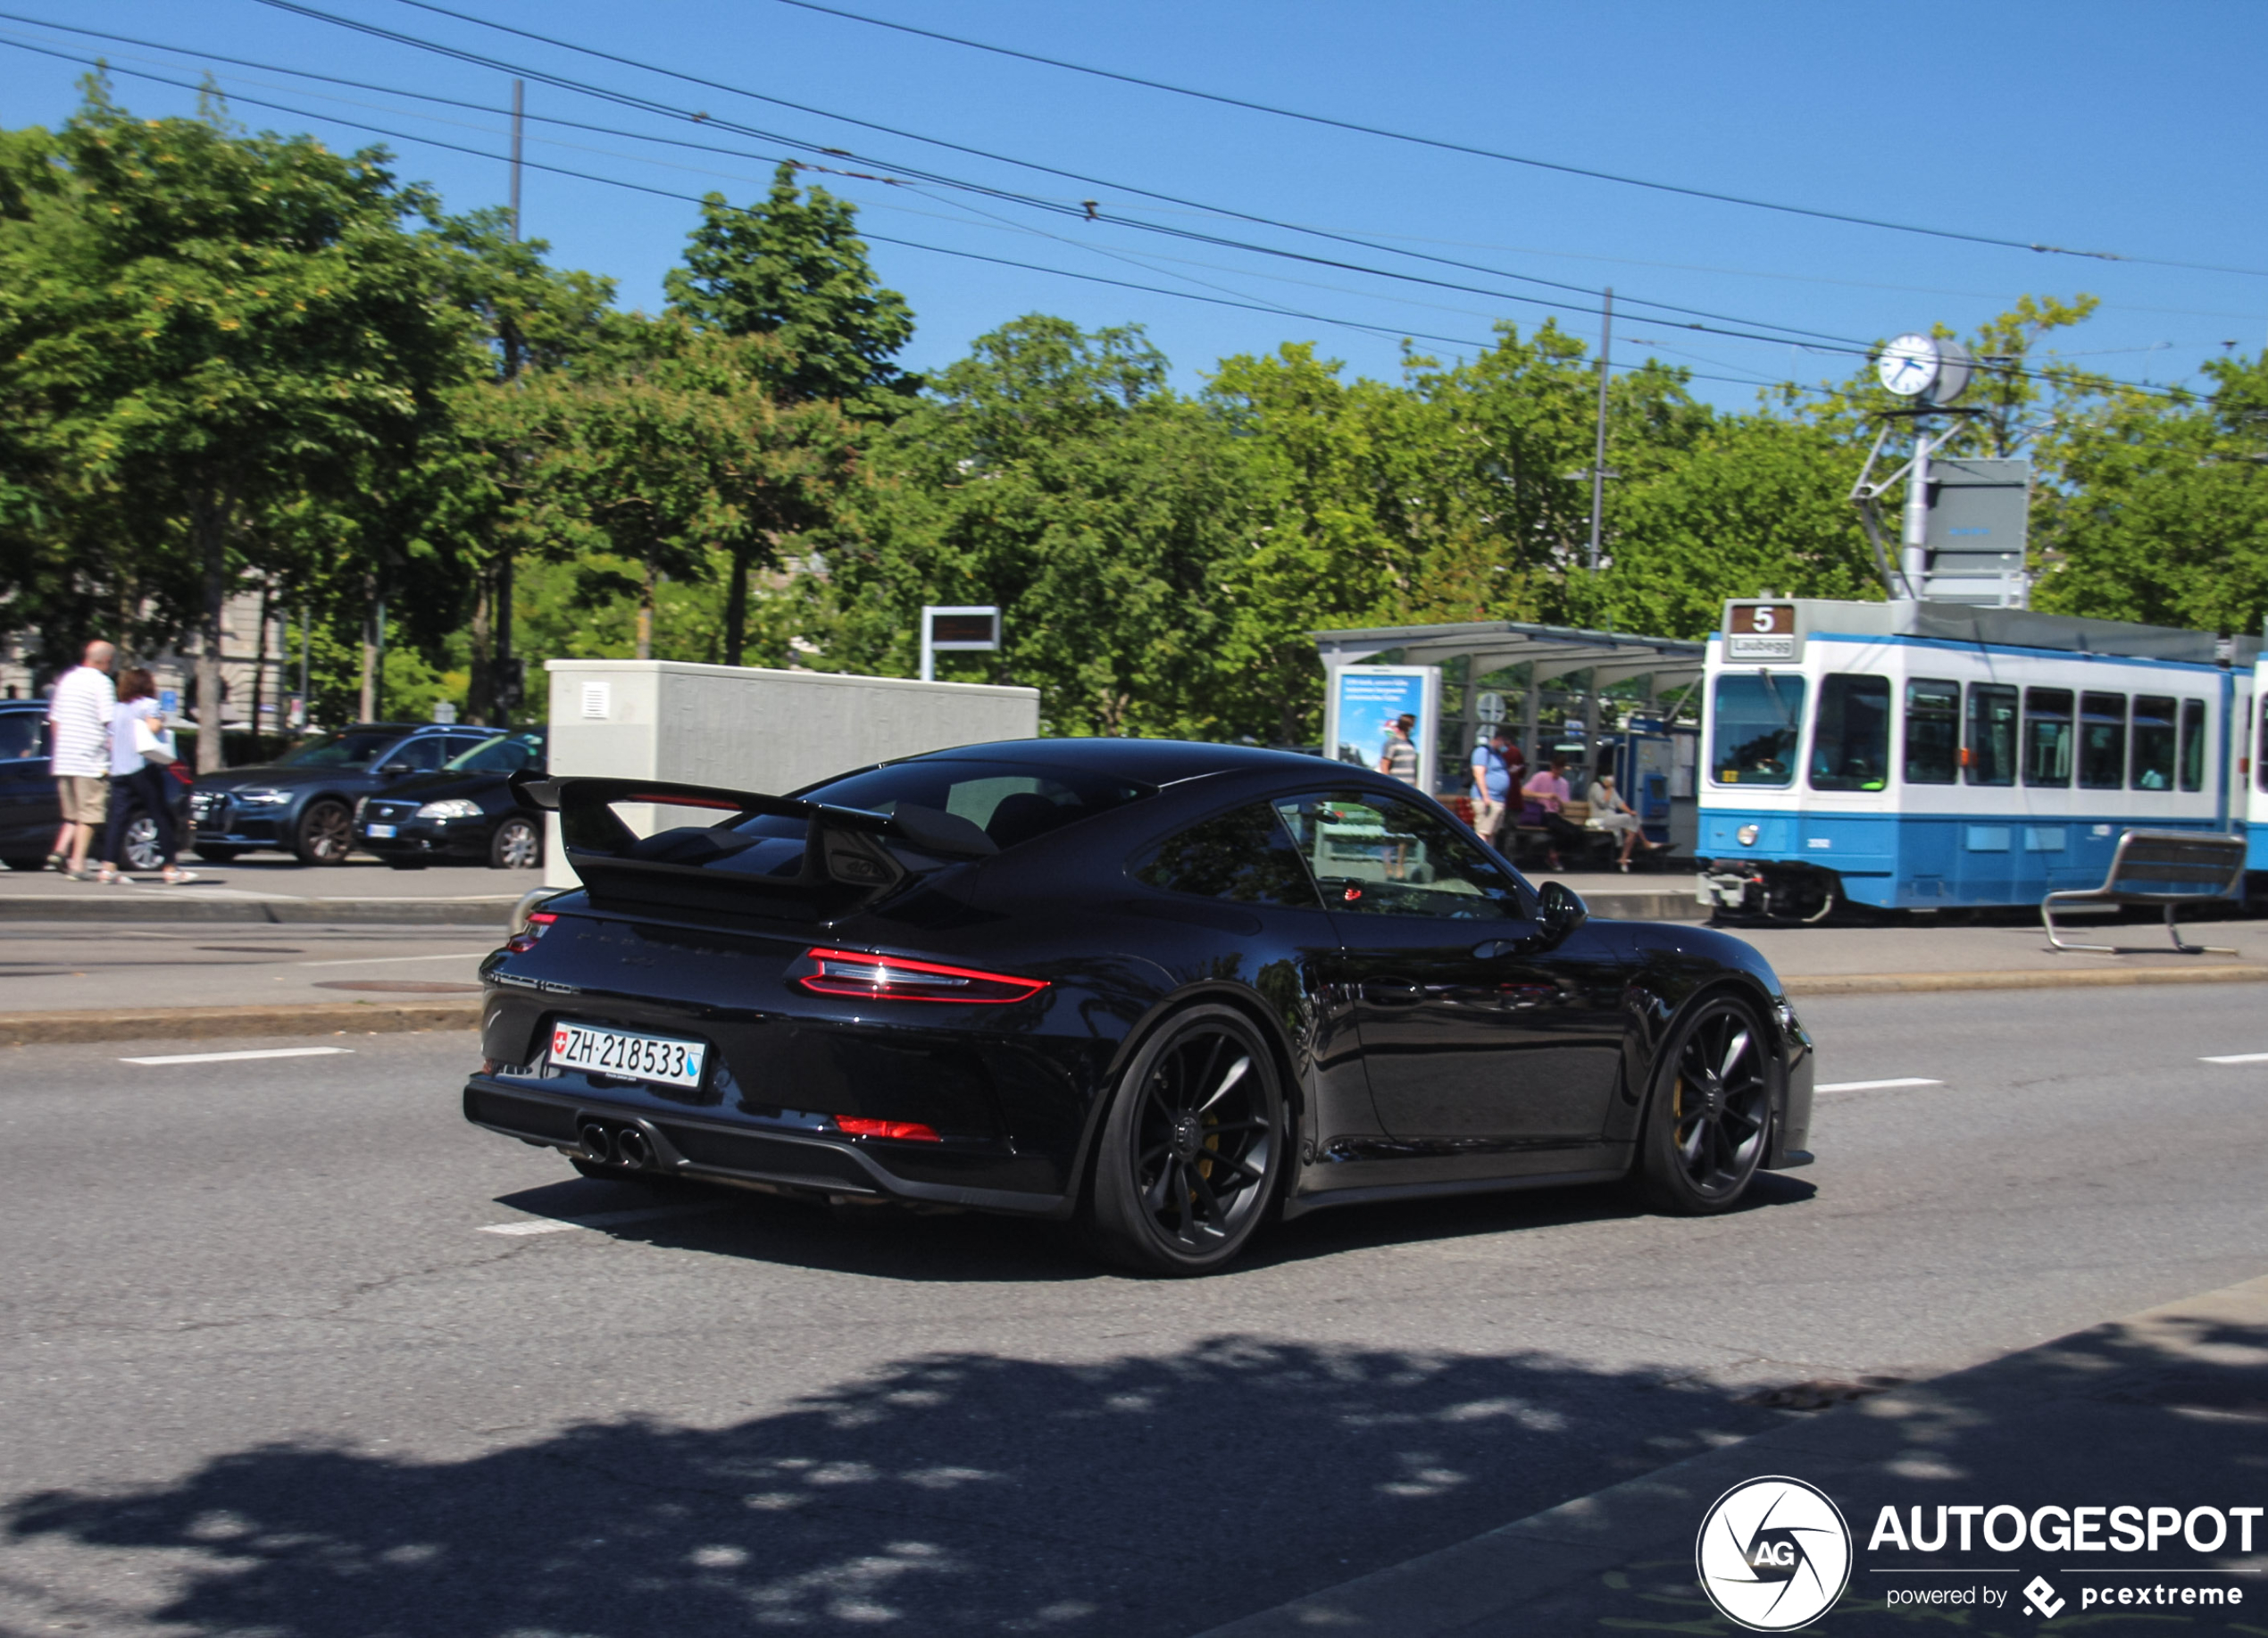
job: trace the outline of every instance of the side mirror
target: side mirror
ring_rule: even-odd
[[[382,765],[378,771],[381,777],[392,778],[408,774],[414,771],[412,764],[403,760],[396,760]]]
[[[1579,896],[1560,879],[1548,879],[1543,884],[1539,892],[1539,931],[1544,945],[1547,948],[1562,941],[1588,921],[1588,910]]]

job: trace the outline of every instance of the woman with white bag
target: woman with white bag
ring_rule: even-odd
[[[179,885],[196,879],[178,866],[168,769],[178,758],[171,732],[164,726],[152,675],[146,668],[129,668],[120,679],[110,737],[112,773],[104,860],[97,882],[107,884],[129,881],[125,849],[128,829],[137,811],[150,815],[167,885]]]

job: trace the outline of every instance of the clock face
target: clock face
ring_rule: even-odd
[[[1918,395],[1926,389],[1936,377],[1940,362],[1936,344],[1926,336],[1908,334],[1898,337],[1886,348],[1878,362],[1878,375],[1885,389],[1905,397]]]

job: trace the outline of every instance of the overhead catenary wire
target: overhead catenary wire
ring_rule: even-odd
[[[2212,264],[2064,247],[2043,242],[1895,221],[1857,213],[1767,200],[1520,155],[1276,105],[1053,57],[861,13],[812,0],[779,0],[780,4],[870,26],[1185,97],[1432,149],[1712,202],[1889,231],[2054,255],[2268,278],[2268,270]],[[425,0],[399,0],[402,4],[466,21],[482,21]]]
[[[982,159],[1077,181],[1087,187],[1136,195],[1227,218],[1331,240],[1382,253],[1583,296],[1582,305],[1513,296],[1397,272],[1189,232],[1111,213],[1099,213],[1099,218],[1148,230],[1364,272],[1375,276],[1413,280],[1588,316],[1601,296],[1600,288],[1397,247],[1332,230],[1297,225],[1224,206],[1210,205],[1166,193],[1002,154],[724,83],[615,53],[414,0],[404,0],[424,9],[528,40],[689,84],[787,108]],[[541,79],[554,86],[658,107],[648,99],[639,99],[454,46],[324,11],[298,0],[258,0],[273,8],[503,72]],[[1832,335],[1643,297],[1625,297],[1626,302],[1676,313],[1778,331],[1774,341],[1795,334],[1858,348],[1872,345],[1856,338]],[[964,188],[1086,220],[1098,219],[1098,213],[1063,204],[930,174],[924,180]],[[698,118],[713,121],[713,116],[703,113]]]
[[[588,46],[433,4],[429,0],[402,0],[403,4],[538,43],[691,84],[874,130],[911,140],[1080,181],[1094,186],[1114,188],[1270,226],[1345,239],[1343,236],[1300,228],[1222,207],[1205,206],[1186,199],[1005,155],[761,93],[592,46]],[[1466,286],[1415,274],[1384,271],[1327,257],[1207,235],[1164,229],[1113,215],[1109,220],[1207,243],[1363,273],[1417,282],[1589,318],[1593,308]],[[505,72],[545,79],[555,85],[612,97],[621,95],[554,75],[547,75],[477,53],[326,12],[298,0],[258,0],[275,9],[347,28],[365,34]],[[1727,319],[1726,322],[1752,323],[1780,333],[1763,336],[1750,331],[1721,330],[1713,325],[1674,319],[1666,322],[1699,333],[1788,346],[1791,337],[1815,337],[1814,340],[1797,342],[1807,350],[1874,357],[1877,344],[1846,337],[1831,337],[1757,321]],[[968,188],[1087,220],[1090,213],[1005,191],[947,179],[947,185]],[[2165,392],[2148,385],[2101,378],[2100,386],[2143,393]],[[1625,297],[1625,303],[1676,312],[1696,312],[1647,298]],[[1493,276],[1548,285],[1556,282],[1485,268]],[[1997,366],[1997,373],[2022,379],[2038,373],[2021,367]],[[1602,293],[1588,287],[1562,286],[1595,297]],[[1381,246],[1370,246],[1390,254],[1416,255]],[[1665,322],[1655,316],[1647,322],[1658,324]]]
[[[1471,347],[1485,351],[1493,344],[1471,338],[1451,337],[1411,330],[1405,327],[1336,317],[1311,313],[1277,304],[1249,300],[1238,300],[1196,296],[1185,291],[1164,289],[1158,287],[1034,263],[1020,262],[1011,258],[989,256],[880,233],[868,232],[865,236],[874,241],[997,265],[1020,268],[1055,276],[1144,291],[1149,293],[1270,313],[1379,336],[1403,337],[1411,339],[1430,341],[1459,347]],[[648,111],[681,119],[696,119],[728,130],[742,130],[730,121],[717,120],[711,116],[689,114],[665,104],[590,87],[562,77],[544,75],[538,71],[527,70],[473,54],[465,54],[454,47],[441,46],[406,37],[394,37],[388,31],[382,31],[406,43],[462,59],[479,66],[526,74],[529,77],[543,79],[572,92],[602,96]],[[499,156],[479,149],[374,124],[365,121],[347,120],[256,97],[238,95],[235,100],[293,114],[300,118],[330,121],[398,140],[422,144],[482,158],[501,160]],[[827,166],[790,159],[785,163],[867,180],[888,182],[905,186],[917,180],[932,185],[960,188],[988,195],[1018,204],[1038,205],[1053,209],[1054,213],[1084,219],[1085,213],[1068,207],[1055,206],[1052,201],[1036,200],[1029,196],[960,182],[954,179],[935,177],[917,172],[914,177],[904,179],[872,175],[834,166]],[[1361,264],[1343,262],[1331,258],[1316,257],[1296,252],[1287,252],[1272,247],[1255,246],[1213,235],[1205,235],[1178,231],[1172,236],[1236,249],[1254,250],[1267,254],[1289,256],[1293,260],[1361,273],[1376,273],[1379,270],[1366,268]],[[1470,286],[1466,286],[1406,274],[1396,275],[1387,275],[1498,300],[1505,300],[1588,316],[1589,309]],[[563,176],[633,190],[660,196],[701,203],[696,196],[568,168],[530,162],[536,168]],[[501,114],[503,111],[452,98],[439,97],[428,93],[398,91],[394,88],[371,86],[366,82],[347,80],[337,76],[313,74],[304,76],[333,83],[349,85],[358,88],[377,90],[388,95],[400,95]],[[581,121],[556,121],[560,124],[588,130],[600,130],[638,140],[651,140],[667,143],[672,146],[704,147],[710,151],[763,160],[768,163],[777,163],[774,156],[738,154],[734,150],[704,145],[684,143],[677,139],[650,137],[645,133],[620,130],[614,128],[590,126]],[[1789,334],[1764,335],[1722,330],[1697,324],[1680,324],[1679,328],[1697,331],[1717,338],[1764,343],[1776,347],[1791,345]],[[2194,396],[2180,389],[2163,389],[2099,377],[2085,383],[2099,390],[2119,389],[2164,397],[2187,398]],[[1797,342],[1804,350],[1816,353],[1842,354],[1857,356],[1872,356],[1874,349],[1872,345],[1855,342],[1839,342],[1827,345]],[[29,50],[63,60],[100,66],[100,61],[62,51],[34,46],[20,41],[5,41],[20,49]],[[100,31],[47,22],[43,20],[20,17],[13,13],[0,13],[0,16],[35,26],[63,29],[71,32],[115,39],[124,38],[104,35]],[[782,137],[775,133],[749,132],[754,136],[767,139],[775,139],[810,151],[840,155],[842,150],[824,147]],[[116,71],[138,78],[190,89],[199,88],[183,81],[131,70],[122,69]],[[1999,374],[2019,377],[2039,377],[2046,372],[2019,367],[1988,366]],[[266,4],[277,4],[287,10],[304,12],[330,21],[329,14],[314,12],[313,8],[291,4],[289,0],[263,0]],[[1717,376],[1699,372],[1691,372],[1692,379],[1714,380],[1739,385],[1755,385],[1753,381],[1732,377]],[[164,46],[156,42],[135,41],[131,43],[148,45],[154,49],[173,51],[185,55],[200,54],[185,48]],[[300,75],[302,71],[263,64],[260,66],[267,71]],[[1058,242],[1072,243],[1053,235],[1041,234],[1043,238],[1058,238]],[[243,59],[216,57],[216,60],[242,63]],[[1255,272],[1247,275],[1266,278],[1271,275]],[[1657,317],[1649,321],[1658,325],[1663,322]],[[1100,247],[1079,247],[1093,252]],[[352,20],[341,20],[359,28],[363,26],[352,24]],[[636,161],[632,163],[656,163],[650,161]],[[1123,225],[1144,225],[1127,222]],[[1168,273],[1169,278],[1180,276]],[[1648,305],[1661,305],[1648,302]]]

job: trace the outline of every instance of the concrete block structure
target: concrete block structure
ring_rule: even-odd
[[[941,682],[663,661],[557,659],[548,661],[549,769],[554,775],[638,778],[780,794],[872,762],[969,743],[1038,735],[1039,693],[1030,688]],[[577,882],[557,844],[555,814],[546,853],[546,883],[568,888]],[[713,822],[713,812],[658,810],[648,817],[653,825]]]

